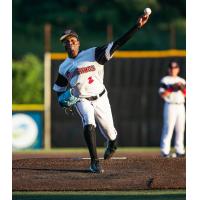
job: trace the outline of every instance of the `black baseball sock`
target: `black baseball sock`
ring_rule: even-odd
[[[110,140],[109,143],[109,147],[114,150],[118,149],[117,148],[117,139],[113,140],[114,141]]]
[[[86,125],[84,128],[84,137],[89,150],[90,155],[91,159],[92,160],[96,160],[98,159],[97,155],[96,146],[96,133],[94,125],[88,124],[90,125]]]

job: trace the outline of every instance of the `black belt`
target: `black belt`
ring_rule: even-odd
[[[92,101],[96,100],[100,97],[105,93],[105,89],[97,96],[93,96],[86,98],[87,100]]]

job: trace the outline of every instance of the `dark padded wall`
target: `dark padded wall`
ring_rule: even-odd
[[[119,135],[119,146],[159,146],[160,136],[162,128],[162,109],[163,103],[158,94],[159,83],[161,78],[167,74],[167,68],[169,61],[173,60],[178,61],[181,67],[181,71],[180,75],[184,78],[186,77],[186,61],[185,57],[166,57],[162,58],[114,58],[105,65],[104,82],[107,88],[114,119],[114,123]],[[76,113],[74,117],[67,116],[57,103],[56,95],[52,90],[52,95],[51,99],[52,103],[51,107],[52,131],[52,147],[76,147],[85,146],[83,138],[81,121]],[[57,75],[58,68],[62,60],[52,60],[51,75],[52,88]],[[105,141],[99,132],[97,135],[97,142],[98,146],[103,146]]]

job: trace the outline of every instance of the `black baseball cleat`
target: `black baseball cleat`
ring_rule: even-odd
[[[117,144],[116,140],[112,140],[114,141],[108,141],[108,144],[104,154],[104,160],[110,159],[113,155],[115,152],[117,148],[117,146],[116,142]]]
[[[161,151],[161,156],[167,158],[171,157],[170,156],[170,154],[166,154],[162,152]]]
[[[180,153],[176,153],[176,157],[185,157],[185,153],[181,154]]]
[[[105,171],[100,167],[99,160],[91,160],[91,164],[90,169],[89,167],[90,172],[95,173],[102,173]]]

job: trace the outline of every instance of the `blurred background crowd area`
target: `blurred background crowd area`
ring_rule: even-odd
[[[186,49],[186,1],[184,0],[129,0],[55,0],[13,0],[12,7],[13,16],[12,20],[13,40],[12,46],[13,64],[13,103],[43,103],[43,93],[44,88],[43,81],[43,62],[45,49],[51,52],[64,52],[63,46],[59,43],[59,38],[64,29],[68,28],[72,28],[78,32],[81,42],[81,49],[102,45],[117,38],[127,31],[136,21],[139,16],[143,14],[144,8],[149,7],[152,9],[152,14],[149,22],[142,31],[138,32],[128,43],[121,48],[121,50],[154,50],[177,49]],[[48,43],[48,47],[45,47],[45,39],[46,41],[45,29],[47,30],[49,39]]]

